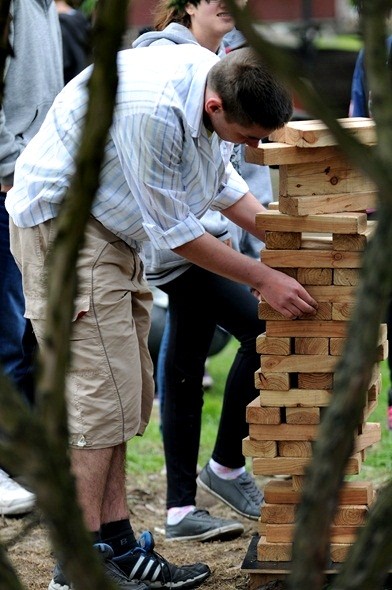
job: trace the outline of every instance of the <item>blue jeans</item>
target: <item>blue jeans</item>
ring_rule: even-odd
[[[9,236],[9,217],[5,207],[5,193],[0,193],[0,361],[3,370],[11,379],[20,392],[28,402],[33,403],[34,399],[33,359],[36,348],[36,343],[30,322],[23,317],[25,308],[21,274],[10,251]]]

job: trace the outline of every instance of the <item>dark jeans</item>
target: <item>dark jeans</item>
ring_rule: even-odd
[[[250,292],[249,288],[204,270],[197,266],[193,266],[174,280],[160,288],[169,295],[170,329],[169,342],[165,364],[165,400],[163,418],[163,436],[167,474],[167,508],[195,504],[196,488],[196,473],[200,439],[203,393],[202,382],[206,358],[216,325],[222,326],[239,341],[240,346],[228,374],[223,399],[222,411],[214,450],[212,456],[214,460],[227,467],[238,468],[246,464],[242,451],[242,439],[249,434],[246,420],[246,405],[258,395],[254,383],[254,373],[260,366],[260,359],[256,351],[256,337],[265,330],[265,323],[257,318],[257,300]]]
[[[21,274],[10,251],[9,234],[9,217],[4,205],[6,193],[0,193],[0,363],[4,372],[8,375],[28,402],[32,403],[34,398],[33,361],[34,352],[36,348],[36,342],[30,322],[23,317],[25,309]]]

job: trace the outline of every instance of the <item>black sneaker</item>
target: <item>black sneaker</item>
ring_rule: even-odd
[[[145,582],[147,583],[149,588],[167,588],[171,589],[180,588],[194,588],[200,585],[211,573],[209,567],[203,563],[198,563],[191,565],[178,566],[171,564],[160,555],[154,551],[154,540],[152,535],[149,531],[145,531],[140,537],[138,541],[138,546],[121,556],[114,557],[113,560],[130,579]]]
[[[116,583],[118,588],[122,590],[148,590],[148,586],[135,580],[130,580],[116,564],[112,561],[113,551],[111,547],[105,543],[94,544],[94,548],[98,551],[104,562],[104,568],[107,578]],[[54,569],[53,577],[48,587],[48,590],[72,590],[73,586],[66,579],[62,570],[61,566],[57,563]]]
[[[241,535],[244,531],[243,525],[237,521],[214,517],[206,510],[197,509],[187,514],[179,523],[172,525],[166,525],[166,541],[185,541],[194,540],[201,541],[224,540],[232,539]]]

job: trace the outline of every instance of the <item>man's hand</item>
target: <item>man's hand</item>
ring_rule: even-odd
[[[316,301],[312,298],[303,286],[291,277],[277,270],[271,268],[262,263],[262,281],[258,289],[262,298],[277,311],[283,314],[286,318],[291,319],[315,315],[318,305]]]

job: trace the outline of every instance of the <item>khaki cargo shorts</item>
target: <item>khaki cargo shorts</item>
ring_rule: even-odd
[[[154,393],[153,368],[147,344],[152,303],[152,296],[143,275],[143,266],[137,252],[103,226],[91,216],[86,229],[85,242],[77,262],[78,282],[78,293],[75,304],[71,345],[71,365],[67,376],[66,389],[70,445],[77,448],[104,448],[117,445],[144,431],[150,416]],[[30,319],[39,345],[43,342],[46,309],[45,276],[46,270],[45,265],[48,249],[53,241],[55,220],[50,220],[32,228],[18,228],[10,221],[11,250],[22,272],[26,309],[25,316]]]

